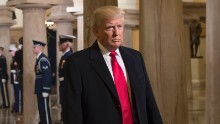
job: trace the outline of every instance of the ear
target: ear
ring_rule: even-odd
[[[68,48],[69,45],[70,44],[66,42],[65,44]]]

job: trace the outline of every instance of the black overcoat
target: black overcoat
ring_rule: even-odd
[[[122,124],[122,120],[121,109],[119,100],[115,86],[111,75],[106,64],[98,45],[97,40],[91,47],[81,51],[79,51],[71,55],[67,60],[65,79],[67,82],[65,93],[64,104],[62,107],[64,112],[63,117],[64,124]],[[142,56],[138,51],[128,48],[121,46],[119,49],[127,71],[130,83],[131,90],[132,106],[133,112],[134,124],[161,124],[163,123],[155,101],[155,100],[150,84],[147,74],[144,62]]]

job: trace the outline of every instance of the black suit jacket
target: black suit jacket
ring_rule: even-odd
[[[99,48],[97,41],[91,47],[73,54],[68,58],[66,64],[67,68],[65,76],[66,84],[66,94],[64,100],[64,104],[62,107],[64,112],[63,117],[64,124],[122,124],[122,118],[120,104],[116,89],[111,75]],[[119,49],[125,65],[128,75],[131,87],[132,106],[133,112],[134,124],[161,124],[163,123],[155,101],[154,96],[150,84],[146,71],[144,62],[140,52],[132,49],[121,46]]]

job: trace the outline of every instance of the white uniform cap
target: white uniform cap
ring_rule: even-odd
[[[77,37],[70,35],[64,34],[60,34],[59,36],[62,40],[62,38],[75,39]]]
[[[9,49],[9,51],[17,51],[16,45],[14,44],[10,44]]]
[[[61,44],[65,42],[73,42],[73,39],[77,38],[76,37],[71,35],[61,34],[59,36],[59,44]]]

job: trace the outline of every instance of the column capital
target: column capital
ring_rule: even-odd
[[[42,4],[44,3],[40,4],[32,3],[34,4],[17,4],[15,7],[19,9],[26,10],[28,9],[29,10],[43,9],[47,9],[51,7],[53,5],[49,4]]]
[[[49,18],[48,16],[47,21],[58,22],[72,22],[76,21],[76,17],[71,14],[72,13],[66,12],[66,8],[71,5],[57,5],[59,6],[54,6],[51,8],[51,12]]]
[[[11,26],[15,24],[17,22],[13,20],[12,19],[12,14],[14,10],[13,8],[4,6],[0,6],[0,26]]]
[[[54,4],[52,5],[57,4],[63,4],[63,3],[67,4],[71,3],[71,0],[8,0],[6,4],[8,6],[15,6],[19,4]]]
[[[125,26],[129,26],[134,27],[139,26],[139,11],[138,10],[130,9],[124,9],[125,15]]]

